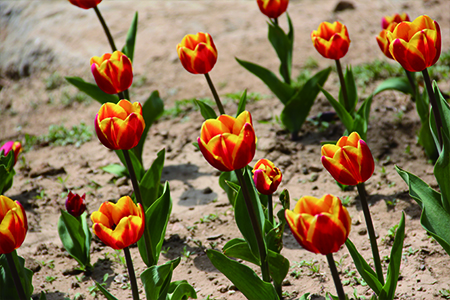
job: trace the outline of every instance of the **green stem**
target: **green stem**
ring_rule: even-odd
[[[382,268],[376,239],[374,227],[372,221],[368,204],[365,190],[364,183],[359,183],[357,187],[360,198],[363,211],[366,223],[367,230],[369,235],[370,241],[374,262],[375,267],[378,279],[383,286],[384,284],[384,280]]]
[[[422,72],[426,86],[430,102],[434,116],[435,121],[437,129],[439,143],[440,145],[440,149],[444,148],[443,147],[443,143],[442,130],[443,125],[441,115],[439,110],[437,101],[432,87],[431,80],[428,73],[427,68],[422,71]]]
[[[336,65],[336,66],[340,82],[342,94],[343,96],[344,106],[348,112],[352,114],[354,113],[349,111],[350,107],[349,107],[347,91],[344,77],[340,61],[338,58],[336,61],[335,59]]]
[[[413,94],[411,99],[414,103],[416,101],[416,97],[418,94],[416,89],[417,89],[412,73],[412,72],[409,71],[405,69],[404,70],[410,85],[413,91]]]
[[[129,173],[133,188],[136,199],[137,202],[141,204],[145,211],[146,208],[142,200],[141,192],[139,186],[136,176],[134,168],[129,155],[128,150],[122,150],[126,163]],[[154,253],[151,242],[150,234],[148,228],[151,225],[146,222],[145,225],[144,234],[143,234],[146,251],[147,257],[149,264],[153,261]]]
[[[129,249],[129,247],[128,247],[123,248],[123,249],[126,262],[130,281],[132,292],[133,300],[139,300],[139,295],[135,273]]]
[[[338,296],[339,300],[346,300],[346,298],[341,281],[338,273],[334,259],[332,253],[326,255],[327,259],[330,269],[333,279]]]
[[[273,195],[271,194],[269,195],[268,196],[268,215],[269,221],[273,224],[274,224],[273,209]]]
[[[247,185],[246,184],[242,172],[246,170],[244,169],[235,170],[236,175],[238,178],[243,194],[245,202],[247,209],[257,241],[259,254],[261,263],[261,269],[263,280],[266,282],[270,282],[270,277],[268,261],[267,262],[266,255],[267,255],[266,250],[264,243],[262,230],[259,225],[257,219],[254,206],[251,200]]]
[[[126,98],[125,97],[123,92],[120,92],[117,94],[119,98],[119,100],[125,99],[130,100]]]
[[[20,277],[15,264],[13,254],[11,253],[6,253],[5,255],[7,259],[7,261],[12,277],[17,292],[20,300],[27,300],[23,286],[21,282]]]
[[[209,75],[209,73],[205,73],[207,74],[204,74],[210,88],[215,100],[217,106],[219,110],[220,114],[225,114],[225,112],[222,104],[218,94]]]
[[[101,14],[97,6],[95,6],[94,9],[101,24],[104,30],[108,40],[113,52],[117,51],[113,38],[106,23]]]

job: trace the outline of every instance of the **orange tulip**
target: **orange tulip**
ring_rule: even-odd
[[[99,88],[106,93],[111,94],[115,94],[126,90],[132,85],[133,77],[132,64],[128,57],[118,50],[113,53],[106,53],[101,57],[94,56],[90,60],[91,70],[95,80]]]
[[[347,28],[346,26],[337,21],[333,23],[322,22],[319,26],[318,30],[311,33],[311,37],[313,44],[316,49],[323,57],[331,59],[337,60],[341,58],[346,55],[350,44],[350,40]]]
[[[212,38],[208,33],[199,32],[196,34],[187,34],[177,46],[177,50],[179,58],[184,68],[191,73],[196,74],[205,74],[210,72],[214,66],[217,60],[218,54]]]
[[[374,160],[370,150],[366,143],[362,140],[357,132],[352,132],[348,137],[344,136],[340,138],[336,145],[326,144],[321,149],[322,156],[321,160],[323,165],[333,177],[338,182],[345,185],[355,185],[367,181],[372,175],[374,171]]]
[[[22,151],[22,147],[20,142],[18,141],[8,141],[0,147],[0,153],[4,152],[3,153],[4,156],[7,156],[10,151],[13,151],[14,153],[14,165],[16,164],[18,157],[18,156]]]
[[[386,36],[389,42],[389,50],[393,58],[402,65],[402,67],[411,72],[416,72],[421,71],[435,64],[439,58],[441,51],[441,34],[439,24],[426,15],[423,15],[410,22],[405,21],[398,24],[392,32],[387,32]]]
[[[243,168],[249,164],[254,157],[256,145],[256,138],[252,123],[251,115],[248,111],[244,111],[236,118],[226,115],[222,115],[215,119],[209,119],[204,122],[201,129],[201,135],[198,139],[198,144],[201,151],[206,160],[214,167],[221,171],[230,171]]]
[[[253,169],[253,178],[255,185],[256,189],[262,194],[266,195],[270,195],[274,193],[277,189],[282,179],[282,174],[280,170],[270,161],[266,159],[260,159],[255,165]]]
[[[0,254],[6,254],[10,253],[21,246],[25,238],[28,228],[27,218],[23,207],[18,201],[14,201],[9,198],[5,196],[0,196]]]
[[[79,217],[86,209],[85,200],[85,196],[87,195],[83,194],[82,196],[77,195],[79,194],[74,194],[70,191],[67,197],[65,204],[66,209],[68,213],[75,217]]]
[[[69,0],[70,3],[81,8],[85,9],[89,9],[97,6],[102,0]]]
[[[277,18],[286,11],[289,3],[289,0],[257,0],[257,3],[261,12],[268,17],[273,19]]]
[[[111,103],[107,103],[103,104],[95,118],[95,129],[98,137],[102,144],[108,148],[114,150],[128,150],[136,146],[139,142],[145,126],[145,122],[142,115],[142,105],[138,102],[132,103],[127,100],[120,100],[117,104]]]
[[[311,196],[305,196],[299,199],[293,211],[285,210],[285,218],[290,228],[292,233],[299,244],[305,249],[311,252],[326,255],[332,253],[337,252],[347,239],[351,228],[351,219],[346,208],[342,206],[340,199],[332,195],[328,194],[319,199]]]
[[[141,204],[135,204],[129,196],[124,196],[118,200],[117,204],[110,202],[104,202],[99,209],[91,214],[91,219],[93,223],[93,232],[107,245],[114,249],[119,250],[129,246],[137,242],[142,237],[145,226],[145,217],[143,208]]]
[[[396,13],[394,15],[388,16],[383,17],[381,21],[381,25],[382,29],[387,29],[391,23],[399,23],[405,21],[410,21],[409,15],[405,13],[400,14]]]

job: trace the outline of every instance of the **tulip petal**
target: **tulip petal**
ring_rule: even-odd
[[[335,180],[342,184],[347,185],[357,185],[358,183],[348,169],[345,168],[341,163],[341,162],[335,159],[323,156],[322,155],[321,161],[323,165],[328,172],[332,175]]]
[[[307,241],[314,245],[318,252],[315,252],[325,255],[332,253],[337,252],[343,244],[347,238],[347,233],[342,231],[342,224],[337,224],[336,225],[336,221],[339,223],[341,222],[335,218],[331,218],[329,214],[320,214],[315,216],[314,220],[311,223],[309,228]]]

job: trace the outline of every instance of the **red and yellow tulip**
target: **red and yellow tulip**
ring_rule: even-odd
[[[177,50],[179,58],[184,68],[191,73],[196,74],[205,74],[210,72],[214,66],[217,60],[218,54],[212,38],[208,33],[199,32],[196,34],[187,34],[177,46]]]
[[[401,14],[395,13],[394,15],[388,16],[384,16],[381,21],[381,25],[382,29],[387,29],[391,23],[399,23],[405,21],[410,21],[409,15],[407,13],[403,13]]]
[[[390,44],[387,38],[387,32],[393,32],[398,23],[405,21],[411,21],[407,13],[399,14],[397,13],[391,16],[386,16],[382,18],[381,25],[383,29],[376,38],[379,46],[381,50],[385,55],[387,57],[391,59],[393,59],[393,58],[389,50],[389,44]]]
[[[402,65],[403,68],[411,72],[416,72],[421,71],[435,64],[440,57],[441,49],[441,34],[439,24],[426,15],[422,15],[411,22],[405,21],[398,24],[392,32],[387,32],[386,36],[389,43],[389,50],[393,58]]]
[[[133,77],[132,64],[128,57],[118,50],[113,53],[106,53],[100,57],[95,56],[90,59],[91,70],[95,80],[99,88],[106,93],[111,94],[115,94],[126,90],[132,85]]]
[[[77,195],[79,194],[74,194],[70,191],[67,197],[65,204],[66,209],[68,213],[75,217],[79,217],[86,209],[85,200],[85,196],[87,195],[83,194],[82,196]]]
[[[311,196],[305,196],[299,199],[293,211],[285,210],[285,217],[293,235],[299,244],[305,249],[311,252],[326,255],[332,253],[337,252],[347,239],[351,228],[351,219],[346,208],[342,206],[340,199],[332,195],[328,194],[319,199]]]
[[[204,122],[201,129],[201,135],[198,139],[198,145],[204,157],[212,166],[221,171],[231,171],[242,168],[248,165],[255,155],[256,141],[256,136],[253,128],[251,115],[248,111],[244,111],[236,118],[226,115],[222,115],[215,119],[209,119]]]
[[[5,196],[0,196],[0,254],[6,254],[10,253],[21,246],[25,238],[28,228],[27,218],[23,207],[18,201],[14,201],[9,198]]]
[[[89,9],[97,6],[102,0],[69,0],[70,3],[81,8],[85,9]]]
[[[119,250],[129,246],[137,242],[142,237],[145,226],[145,217],[142,205],[138,204],[136,205],[129,196],[124,196],[118,200],[117,204],[110,202],[104,202],[99,209],[91,214],[91,219],[93,223],[93,232],[107,245],[114,249]]]
[[[311,33],[311,37],[313,44],[316,49],[323,57],[335,60],[337,60],[345,56],[349,48],[350,40],[347,28],[348,27],[337,21],[333,23],[323,22],[319,25],[318,30]]]
[[[103,104],[95,118],[95,129],[98,137],[102,144],[108,148],[114,150],[128,150],[136,146],[139,142],[145,127],[145,122],[142,115],[142,105],[138,102],[132,103],[127,100],[120,100],[117,104],[111,103],[107,103]]]
[[[22,147],[20,142],[18,141],[8,141],[0,147],[0,153],[4,152],[3,153],[4,156],[7,156],[10,151],[13,151],[14,155],[14,166],[17,161],[18,157],[18,156],[22,150]]]
[[[277,18],[286,11],[289,3],[289,0],[257,0],[257,3],[261,12],[265,15],[270,18],[276,19]]]
[[[321,150],[322,156],[321,160],[323,165],[336,181],[345,185],[355,185],[367,181],[372,175],[374,171],[374,160],[370,150],[366,143],[362,140],[357,132],[352,132],[348,137],[343,135],[335,145],[329,144],[324,145]]]
[[[274,193],[277,189],[282,179],[282,174],[280,170],[270,161],[266,159],[260,159],[255,165],[253,169],[253,178],[255,185],[256,189],[262,194],[266,195],[270,195]]]

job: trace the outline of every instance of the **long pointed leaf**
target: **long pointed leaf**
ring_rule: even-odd
[[[342,106],[339,102],[334,99],[332,95],[322,88],[320,88],[328,100],[335,110],[339,117],[341,121],[350,133],[353,129],[354,125],[353,124],[353,119],[351,115],[347,111],[344,106]]]
[[[194,103],[198,105],[200,109],[200,111],[202,115],[205,120],[212,119],[217,119],[217,115],[213,108],[207,104],[203,102],[198,100],[194,100]]]
[[[159,195],[159,190],[162,172],[164,166],[165,154],[165,149],[158,152],[157,157],[154,161],[152,165],[147,171],[139,183],[140,188],[145,211],[156,201]]]
[[[406,94],[414,95],[414,92],[407,78],[405,77],[393,77],[395,78],[390,78],[384,81],[377,86],[373,94],[375,95],[384,91],[389,90],[394,90],[399,91]]]
[[[243,111],[245,111],[246,104],[247,100],[247,89],[245,89],[240,98],[236,115],[236,117],[240,115]]]
[[[170,281],[172,277],[173,270],[177,267],[180,261],[180,257],[176,259],[159,266],[154,266],[150,267],[143,272],[140,276],[141,280],[143,284],[146,295],[147,300],[158,300],[162,295],[164,300],[169,289]]]
[[[97,101],[101,104],[103,104],[107,102],[117,103],[120,99],[115,95],[111,95],[104,92],[96,85],[91,83],[85,82],[82,78],[78,77],[65,77],[65,78],[68,82],[76,87],[81,91],[83,92]]]
[[[138,12],[136,11],[130,27],[127,33],[126,42],[125,46],[122,48],[122,52],[133,62],[136,38],[138,23]]]

